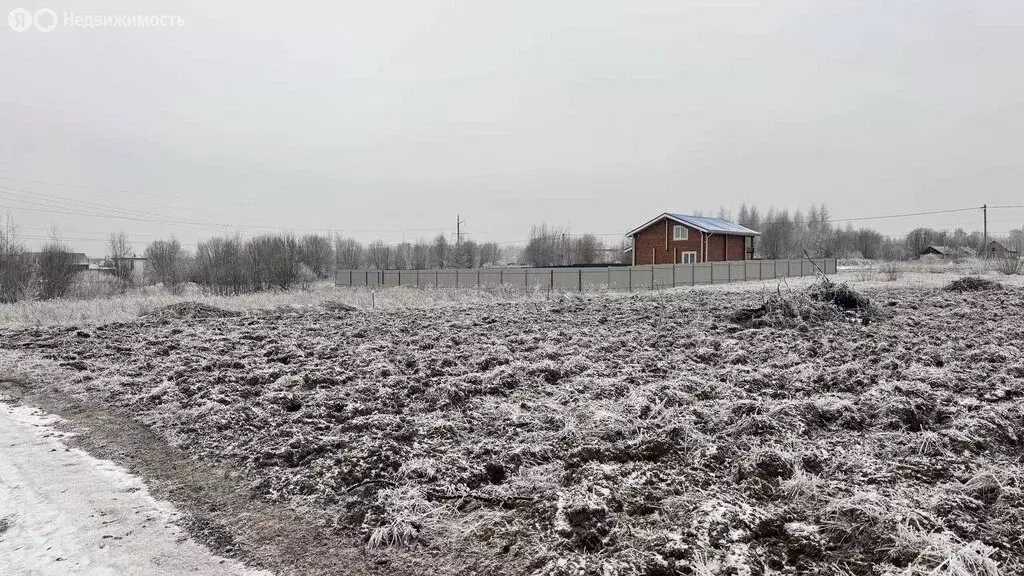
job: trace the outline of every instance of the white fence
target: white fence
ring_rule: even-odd
[[[641,290],[806,276],[817,273],[816,268],[827,274],[835,274],[837,269],[837,259],[794,259],[790,260],[760,260],[636,266],[533,268],[494,268],[407,270],[338,270],[335,283],[340,286],[378,287],[407,286],[425,288],[514,288],[568,291],[581,291],[597,289]]]

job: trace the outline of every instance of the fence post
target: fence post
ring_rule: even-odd
[[[710,268],[710,280],[709,284],[713,286],[714,280],[714,264],[713,262],[709,264]]]
[[[457,290],[460,286],[459,285],[459,270],[457,267],[455,270],[455,281],[456,279],[455,287]]]
[[[672,267],[672,288],[676,287],[676,273],[675,262],[673,262]]]
[[[499,285],[500,287],[504,287],[503,274],[503,268],[499,268]]]
[[[607,268],[607,285],[608,289],[611,289],[611,268],[609,265]]]
[[[479,289],[481,285],[481,271],[478,267],[477,278],[477,288]]]
[[[549,294],[554,288],[554,269],[551,269],[550,271],[549,290]]]
[[[420,286],[420,271],[418,268],[416,271],[416,287],[419,288]]]
[[[651,290],[655,290],[655,271],[654,264],[652,261],[651,270]]]
[[[582,268],[578,269],[578,282],[579,292],[582,292]]]
[[[628,291],[631,292],[632,290],[632,273],[633,267],[629,267],[628,270]]]

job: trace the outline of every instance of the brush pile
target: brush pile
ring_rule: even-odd
[[[857,292],[846,284],[837,284],[822,275],[813,285],[803,291],[789,290],[783,292],[781,287],[773,294],[767,295],[759,307],[739,309],[729,317],[732,322],[751,328],[778,327],[794,327],[803,324],[817,324],[845,319],[852,322],[857,322],[867,325],[877,314],[869,298]]]
[[[157,308],[144,315],[146,318],[165,319],[192,319],[196,320],[205,319],[210,319],[227,318],[239,316],[239,312],[222,309],[211,305],[192,301],[188,301]]]
[[[977,276],[967,276],[951,281],[945,288],[945,290],[958,292],[981,291],[997,290],[1002,289],[1002,285],[995,281]]]

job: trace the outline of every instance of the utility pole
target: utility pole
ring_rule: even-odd
[[[983,244],[982,249],[984,258],[987,258],[988,235],[987,228],[987,204],[984,204],[982,208],[983,210]]]
[[[465,222],[466,221],[461,220],[461,219],[460,215],[457,215],[457,246],[461,244],[461,224]]]

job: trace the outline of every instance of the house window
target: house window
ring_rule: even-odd
[[[689,251],[687,252],[681,252],[681,263],[686,264],[692,264],[696,263],[696,251]]]
[[[675,225],[673,228],[673,240],[679,241],[680,240],[688,240],[688,228],[684,226],[680,225]]]

